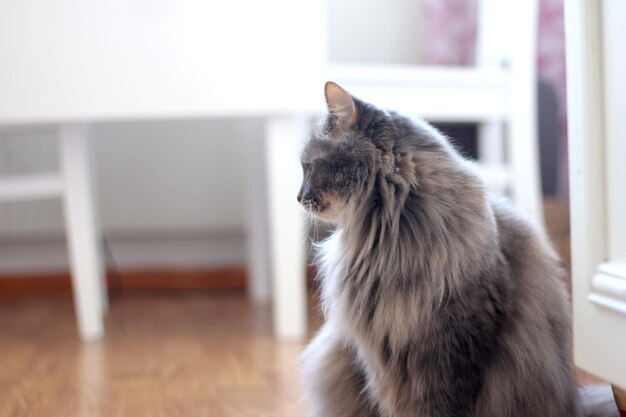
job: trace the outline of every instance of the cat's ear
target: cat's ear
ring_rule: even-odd
[[[325,85],[325,95],[329,113],[335,118],[337,126],[341,128],[348,128],[354,125],[357,119],[357,110],[354,100],[350,94],[340,86],[332,81],[328,81]]]

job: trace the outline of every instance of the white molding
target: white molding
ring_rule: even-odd
[[[593,278],[591,282],[591,292],[588,298],[592,303],[600,307],[606,308],[615,312],[626,315],[626,265],[619,263],[604,263],[598,266],[598,272]]]
[[[153,268],[198,269],[237,265],[246,265],[246,235],[242,230],[227,232],[175,233],[171,232],[151,233],[143,235],[125,234],[107,235],[107,240],[115,266],[120,269],[148,269]],[[0,274],[41,274],[68,271],[68,260],[67,247],[63,236],[36,237],[13,239],[0,239]]]
[[[50,174],[44,174],[12,176],[8,177],[0,178],[0,201],[34,200],[44,198],[61,197],[63,190],[63,182],[59,174],[52,173]]]
[[[626,283],[626,263],[618,262],[608,262],[598,265],[598,273],[604,276],[609,276],[612,278],[621,280]],[[626,298],[626,291],[624,295]]]
[[[589,301],[598,306],[626,316],[626,303],[600,294],[593,293],[588,296]]]

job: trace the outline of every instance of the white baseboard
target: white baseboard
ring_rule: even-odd
[[[198,268],[231,265],[244,265],[246,261],[246,252],[245,237],[242,232],[211,232],[183,235],[178,235],[120,236],[106,238],[115,264],[120,269],[161,268]],[[33,238],[0,242],[0,273],[20,273],[60,272],[68,270],[68,259],[66,246],[63,237],[40,239]],[[111,263],[110,256],[107,255],[107,264]]]

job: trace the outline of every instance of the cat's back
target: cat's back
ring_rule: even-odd
[[[493,199],[490,203],[496,221],[499,246],[501,252],[512,271],[513,276],[518,285],[527,285],[526,289],[530,290],[536,286],[541,287],[544,291],[554,287],[560,294],[553,294],[549,296],[562,298],[563,280],[564,274],[559,258],[544,231],[526,215],[506,201]]]
[[[514,316],[523,317],[535,323],[545,321],[552,323],[557,322],[560,327],[569,327],[569,302],[565,291],[564,274],[560,260],[543,230],[520,211],[505,201],[492,201],[491,206],[496,220],[499,249],[510,270],[514,304],[512,308],[516,310]]]
[[[576,415],[577,399],[575,384],[571,373],[570,332],[571,325],[569,303],[563,279],[564,275],[558,257],[541,229],[516,209],[504,202],[492,202],[491,206],[496,220],[500,252],[510,271],[510,292],[507,319],[500,336],[501,346],[485,375],[484,388],[477,406],[477,416],[494,415],[502,416],[535,415],[564,416]],[[514,385],[516,389],[507,389],[504,382]]]

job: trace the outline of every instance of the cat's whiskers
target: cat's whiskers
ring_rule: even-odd
[[[313,213],[311,211],[307,211],[307,215],[308,219],[307,219],[309,226],[309,232],[314,226],[314,221],[315,221]],[[309,240],[308,255],[310,256],[312,253],[312,251],[314,240],[311,236],[310,233],[306,233]]]
[[[319,242],[319,225],[316,219],[313,220],[315,221],[314,228],[314,241],[315,243]]]
[[[309,238],[312,225],[312,214],[310,210],[306,210],[306,215],[305,220],[306,224],[304,233],[303,234],[303,239],[301,243],[302,243],[303,246]]]

